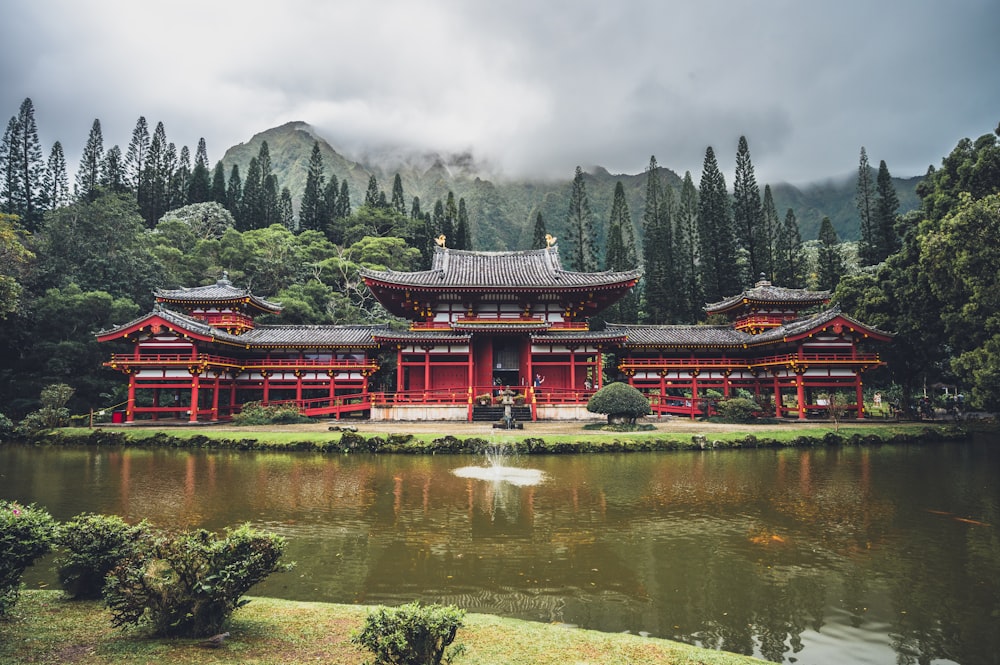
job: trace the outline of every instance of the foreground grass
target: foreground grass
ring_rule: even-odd
[[[567,432],[534,434],[529,431],[509,432],[497,429],[489,434],[492,441],[517,442],[540,438],[551,444],[585,444],[592,448],[623,442],[674,442],[678,448],[690,447],[694,435],[704,436],[708,441],[731,445],[751,441],[782,444],[821,439],[830,433],[843,440],[866,439],[885,441],[925,437],[954,438],[958,428],[951,423],[929,424],[924,422],[855,424],[801,427],[793,424],[749,425],[729,429],[699,428],[696,423],[681,431],[659,430],[624,432],[585,430],[578,425],[567,425]],[[127,442],[142,445],[154,443],[157,437],[182,441],[207,442],[228,442],[253,441],[261,447],[278,449],[299,447],[303,444],[326,445],[341,438],[341,432],[290,430],[283,431],[274,426],[264,428],[250,427],[171,427],[161,428],[144,426],[132,428],[116,428],[105,430]],[[442,423],[441,432],[407,432],[405,423],[400,423],[399,434],[360,431],[356,436],[364,439],[401,437],[408,443],[429,445],[448,437],[464,440],[480,438],[475,435],[451,435],[447,433],[447,423]],[[71,438],[87,438],[101,429],[67,427],[55,431],[56,435]]]
[[[219,649],[206,649],[197,640],[151,639],[138,630],[122,631],[111,627],[110,614],[99,602],[67,601],[57,591],[24,591],[10,622],[0,622],[0,661],[1,665],[75,663],[82,665],[128,664],[183,665],[198,663],[301,664],[312,663],[360,664],[371,658],[371,653],[360,651],[350,642],[351,632],[362,627],[367,607],[298,602],[258,598],[235,613],[228,629],[232,637]],[[468,651],[457,660],[455,665],[566,665],[654,665],[696,664],[710,665],[744,665],[763,662],[744,656],[703,649],[665,640],[622,634],[609,634],[470,613],[456,640],[466,645]]]

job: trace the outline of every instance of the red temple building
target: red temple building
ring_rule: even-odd
[[[852,394],[854,416],[863,417],[862,374],[883,364],[868,343],[889,341],[891,336],[861,323],[833,308],[802,314],[829,304],[829,293],[779,288],[761,280],[754,288],[705,308],[708,313],[727,315],[729,325],[609,325],[592,331],[588,320],[625,295],[639,281],[639,270],[584,273],[562,269],[554,239],[546,249],[506,252],[475,252],[436,247],[429,271],[361,271],[369,291],[392,313],[409,322],[405,329],[358,325],[257,325],[255,317],[280,313],[280,306],[234,286],[225,278],[210,286],[155,292],[155,310],[132,322],[98,333],[99,342],[130,342],[132,352],[114,355],[106,365],[129,376],[128,401],[124,421],[178,417],[192,422],[226,420],[249,402],[293,403],[306,415],[358,415],[378,420],[496,420],[499,393],[514,392],[520,420],[589,418],[586,401],[603,385],[607,358],[616,358],[618,375],[649,396],[654,413],[696,417],[710,412],[710,399],[749,391],[779,417],[804,417],[823,406],[822,397],[833,391]],[[372,378],[381,369],[377,386]]]

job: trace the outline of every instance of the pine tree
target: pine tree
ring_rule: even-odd
[[[647,171],[646,202],[643,216],[644,238],[643,254],[644,258],[644,322],[655,324],[673,323],[677,316],[677,303],[675,278],[673,262],[675,255],[672,222],[673,193],[671,189],[663,184],[655,156],[650,161]]]
[[[242,231],[248,228],[245,223],[243,200],[243,183],[238,165],[234,164],[231,169],[230,175],[227,185],[225,206],[234,218],[236,229]]]
[[[2,206],[0,210],[4,213],[12,215],[18,214],[16,203],[17,193],[20,189],[19,180],[21,171],[19,167],[19,154],[16,148],[16,137],[19,132],[17,117],[11,116],[0,144],[0,173],[2,173],[2,182],[0,182],[0,202]]]
[[[341,181],[340,192],[337,198],[337,218],[346,219],[352,215],[352,208],[347,179],[345,178]]]
[[[533,249],[541,249],[547,247],[547,242],[546,238],[547,232],[542,213],[539,211],[536,216],[533,229],[533,235],[531,247]]]
[[[283,187],[279,197],[277,207],[278,216],[277,223],[292,231],[295,231],[295,220],[293,203],[291,193],[288,187]]]
[[[875,214],[875,191],[866,149],[861,146],[855,201],[860,221],[860,240],[858,246],[858,253],[859,263],[863,266],[875,265],[882,260],[880,248],[882,242],[876,225]]]
[[[441,233],[446,236],[446,241],[449,247],[454,247],[456,240],[456,228],[458,220],[458,210],[454,192],[449,191],[444,204],[441,226]]]
[[[187,204],[206,202],[214,200],[213,183],[210,173],[205,138],[199,138],[187,191]],[[220,167],[219,174],[223,175]],[[224,193],[224,182],[222,186]]]
[[[56,141],[53,145],[48,158],[44,186],[43,199],[48,210],[53,210],[69,203],[70,195],[66,165],[64,153],[60,142]]]
[[[761,236],[762,246],[762,271],[768,279],[773,281],[776,269],[775,246],[776,240],[782,229],[782,224],[777,212],[770,185],[765,185],[762,208],[762,232]]]
[[[819,234],[820,245],[818,250],[817,263],[817,287],[821,290],[834,290],[845,272],[844,261],[840,249],[838,237],[829,217],[824,217],[821,223]]]
[[[93,201],[98,195],[98,188],[100,184],[100,178],[101,166],[104,155],[103,139],[100,120],[95,118],[81,157],[80,164],[76,174],[76,195],[79,200],[86,201]]]
[[[397,171],[394,177],[390,204],[393,209],[401,215],[406,215],[406,208],[403,187],[400,175]]]
[[[709,302],[717,302],[723,298],[740,292],[743,280],[737,269],[735,239],[730,212],[730,204],[723,174],[719,168],[712,147],[707,147],[699,189],[699,210],[698,227],[700,246],[700,272],[704,298]]]
[[[258,212],[256,219],[258,226],[254,228],[266,228],[276,223],[280,223],[281,217],[277,179],[273,172],[272,163],[269,152],[268,142],[263,140],[257,156],[260,173],[259,187]]]
[[[176,148],[172,142],[168,146],[168,161],[172,166],[169,177],[169,189],[165,211],[187,206],[192,174],[190,151],[186,145],[181,148],[179,155],[175,159]]]
[[[263,197],[260,166],[257,157],[251,157],[247,169],[246,178],[243,184],[240,209],[240,214],[236,215],[237,229],[241,231],[263,228]]]
[[[144,179],[147,156],[151,141],[147,122],[144,116],[140,116],[133,131],[131,140],[126,152],[125,165],[126,182],[138,199],[145,196],[145,183]]]
[[[892,182],[891,176],[883,159],[879,166],[876,185],[877,197],[875,212],[875,223],[878,231],[880,250],[879,259],[880,261],[897,252],[901,246],[900,239],[895,229],[896,216],[899,206],[899,200]]]
[[[444,204],[439,198],[435,203],[434,209],[432,214],[431,233],[429,239],[428,252],[428,256],[433,256],[434,246],[434,242],[438,235],[445,235],[445,243],[449,240],[448,235],[445,231],[445,215]]]
[[[172,168],[164,126],[162,122],[158,122],[148,146],[142,175],[143,187],[139,189],[137,197],[140,209],[140,213],[148,227],[152,228],[167,209]]]
[[[329,180],[324,187],[322,196],[323,208],[323,224],[322,228],[328,240],[333,243],[338,245],[342,244],[345,230],[345,218],[338,217],[339,203],[339,183],[337,177],[331,173]]]
[[[763,213],[759,190],[755,177],[746,138],[741,136],[738,143],[733,198],[733,221],[737,236],[743,248],[747,250],[749,257],[749,268],[752,276],[755,280],[761,272],[765,272],[764,251]]]
[[[209,200],[225,206],[227,202],[227,189],[223,163],[220,159],[216,164],[212,172],[212,176]]]
[[[103,161],[102,159],[100,181],[101,187],[107,191],[117,194],[124,193],[129,190],[124,160],[120,149],[118,145],[114,145],[106,152]]]
[[[699,271],[699,259],[700,243],[698,233],[698,215],[699,203],[698,194],[690,172],[686,172],[683,180],[676,223],[675,244],[677,248],[677,260],[676,264],[677,284],[681,294],[679,301],[679,321],[692,323],[701,318],[704,302],[701,291],[701,281]]]
[[[29,231],[36,231],[40,225],[44,209],[43,192],[45,173],[45,165],[38,136],[33,104],[29,97],[22,102],[17,116],[11,118],[0,146],[0,167],[3,173],[3,182],[0,191],[4,212],[20,216],[22,225]]]
[[[622,182],[618,181],[615,187],[611,211],[608,224],[605,263],[606,270],[622,272],[637,267],[637,255],[633,223]],[[623,323],[637,323],[639,306],[637,294],[634,289],[609,307],[604,314],[605,319]]]
[[[323,197],[325,184],[324,164],[322,155],[318,141],[315,140],[310,158],[304,190],[299,209],[299,230],[320,230],[324,229],[327,212]]]
[[[379,196],[380,192],[375,174],[371,174],[369,178],[363,205],[371,208],[375,208],[379,207]]]
[[[467,250],[471,250],[472,246],[470,224],[467,209],[464,198],[460,198],[458,206],[457,223],[455,230],[456,236],[456,249]]]
[[[793,209],[788,208],[781,231],[776,237],[775,250],[775,275],[774,280],[778,285],[790,288],[804,288],[806,276],[805,261],[800,232]]]
[[[592,272],[597,270],[599,265],[597,245],[597,239],[582,169],[577,165],[573,181],[565,226],[567,234],[570,252],[568,264],[571,269],[582,272]]]

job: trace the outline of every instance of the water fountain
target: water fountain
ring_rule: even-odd
[[[453,474],[459,477],[495,482],[504,482],[518,486],[531,486],[539,484],[544,480],[545,474],[540,470],[509,465],[517,455],[502,442],[491,441],[484,451],[484,464],[461,467],[452,470]]]

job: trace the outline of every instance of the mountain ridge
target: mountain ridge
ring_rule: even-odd
[[[478,160],[471,151],[446,153],[385,148],[365,150],[351,157],[339,151],[308,122],[291,121],[255,134],[247,141],[228,148],[222,159],[227,176],[235,164],[244,176],[251,158],[258,156],[261,144],[266,141],[279,188],[289,187],[296,208],[304,190],[313,143],[318,141],[327,175],[334,174],[339,181],[347,180],[352,206],[357,207],[363,200],[371,174],[375,176],[380,188],[389,196],[395,174],[399,172],[408,208],[414,196],[419,197],[422,210],[429,213],[438,199],[445,200],[449,191],[466,200],[474,246],[482,250],[524,249],[530,246],[536,214],[541,213],[549,233],[558,236],[563,231],[573,178],[537,179],[509,177],[499,173],[488,161]],[[816,239],[822,217],[829,216],[841,240],[856,240],[859,234],[857,214],[854,202],[855,182],[850,173],[803,185],[777,183],[770,185],[780,220],[790,207],[796,215],[803,240]],[[583,175],[599,241],[603,245],[603,230],[610,211],[615,183],[620,180],[624,186],[637,237],[642,237],[641,221],[645,191],[646,174],[612,174],[599,164],[587,168]],[[915,188],[922,178],[893,178],[902,213],[920,207]],[[681,175],[661,165],[660,170],[666,180],[679,194]],[[701,173],[692,175],[697,185]],[[758,183],[762,194],[765,183]]]

